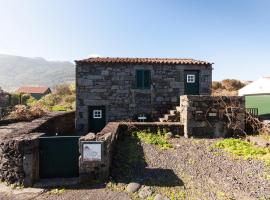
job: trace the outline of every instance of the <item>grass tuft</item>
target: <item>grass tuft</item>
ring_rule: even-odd
[[[148,144],[152,144],[157,146],[161,149],[163,150],[172,148],[173,146],[169,143],[167,138],[166,137],[166,132],[164,131],[160,131],[160,129],[157,133],[153,133],[147,130],[143,130],[145,131],[138,131],[133,133],[133,135],[137,136],[140,140]]]
[[[213,147],[216,148],[223,149],[228,152],[234,155],[242,157],[245,159],[259,159],[264,161],[268,164],[270,164],[270,148],[266,147],[258,147],[249,142],[238,139],[231,138],[229,139],[225,139],[214,144]]]

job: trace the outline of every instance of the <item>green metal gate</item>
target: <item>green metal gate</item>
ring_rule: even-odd
[[[78,177],[79,173],[79,136],[53,136],[49,137],[39,137],[39,146],[40,150],[39,157],[39,178],[65,178]]]

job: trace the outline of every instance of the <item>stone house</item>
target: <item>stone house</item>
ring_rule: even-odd
[[[181,95],[211,95],[212,71],[212,63],[208,62],[191,59],[153,58],[117,58],[99,57],[75,61],[76,63],[76,94],[77,99],[76,120],[76,128],[79,134],[85,134],[89,132],[99,132],[109,121],[123,121],[132,120],[155,121],[163,114],[174,107],[179,105]]]

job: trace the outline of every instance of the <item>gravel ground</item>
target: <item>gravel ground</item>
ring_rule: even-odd
[[[51,194],[53,193],[47,192],[40,193],[28,192],[5,192],[0,192],[0,200],[130,200],[129,196],[125,193],[117,192],[104,188],[96,189],[92,189],[86,188],[88,189],[66,189],[62,192]]]
[[[220,150],[210,150],[210,146],[218,140],[210,139],[194,139],[177,138],[169,140],[175,148],[166,150],[161,150],[152,145],[142,143],[142,150],[144,155],[146,163],[140,162],[130,175],[123,176],[127,172],[121,173],[122,169],[117,166],[123,166],[125,163],[115,163],[116,167],[113,171],[114,179],[118,182],[127,183],[134,180],[140,182],[145,185],[149,185],[154,187],[177,187],[182,188],[186,195],[185,199],[204,199],[208,200],[221,199],[235,199],[239,200],[260,199],[270,199],[270,191],[269,168],[259,161],[248,161],[234,158],[230,155]],[[119,153],[121,158],[124,154]],[[122,160],[118,157],[117,162]],[[123,152],[127,152],[126,148]]]
[[[113,161],[112,176],[112,182],[116,182],[125,185],[134,181],[152,187],[155,194],[159,193],[168,195],[172,192],[178,191],[185,192],[181,199],[196,200],[220,200],[224,199],[247,200],[257,199],[264,200],[270,199],[270,191],[269,168],[259,161],[247,161],[233,158],[232,156],[220,150],[210,150],[210,146],[218,140],[210,139],[195,139],[175,138],[169,140],[173,144],[173,148],[168,150],[160,150],[157,146],[141,143],[132,137],[127,136],[120,139],[115,154]],[[90,200],[123,200],[130,199],[127,193],[120,190],[96,187],[92,189],[88,188],[66,189],[62,194],[52,194],[45,192],[37,194],[33,193],[20,193],[19,195],[13,192],[0,192],[0,200],[25,200],[29,199],[38,200],[62,200],[66,199],[73,200],[81,199]]]

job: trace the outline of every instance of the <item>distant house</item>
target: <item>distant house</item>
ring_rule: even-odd
[[[208,62],[191,59],[169,58],[107,58],[92,58],[76,61],[76,91],[77,95],[76,126],[78,133],[85,134],[89,132],[98,132],[104,127],[106,123],[111,121],[136,120],[143,118],[148,121],[155,121],[170,109],[179,105],[181,95],[211,95],[212,71],[212,63]]]
[[[44,96],[50,93],[51,93],[51,89],[49,87],[37,86],[22,86],[24,87],[20,87],[16,92],[22,94],[30,94],[30,95],[38,100],[42,98]]]
[[[238,91],[240,97],[241,96],[245,96],[246,104],[246,108],[254,108],[258,109],[258,114],[261,115],[269,115],[270,113],[270,77],[263,77],[249,84]]]

